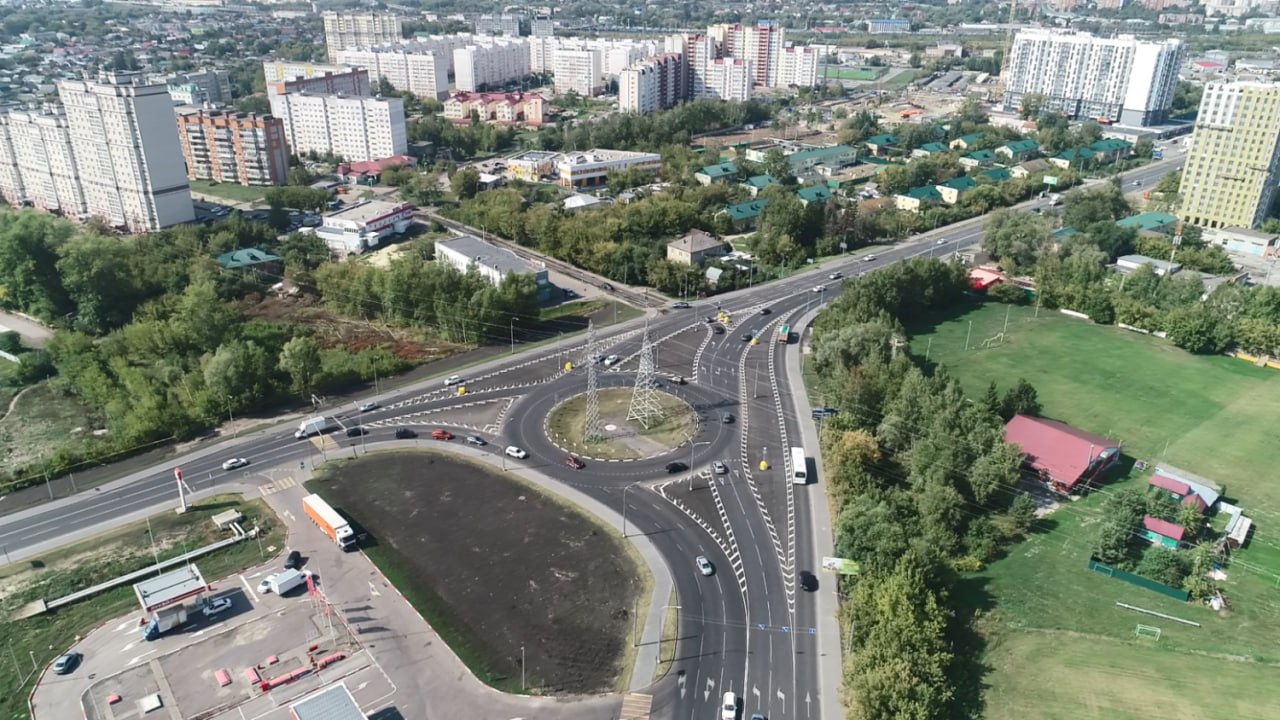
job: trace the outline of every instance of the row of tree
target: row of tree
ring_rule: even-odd
[[[967,616],[952,598],[958,572],[978,569],[1028,530],[1034,518],[1034,503],[1017,489],[1021,464],[1020,453],[1003,441],[1003,419],[1013,413],[1038,411],[1034,389],[1022,381],[1002,397],[993,389],[985,402],[971,402],[943,368],[929,373],[901,349],[906,337],[902,321],[961,302],[967,286],[963,268],[934,260],[914,260],[846,283],[842,295],[820,314],[814,329],[814,359],[821,389],[841,414],[825,422],[822,439],[829,484],[837,513],[836,554],[861,564],[861,575],[843,579],[842,593],[854,599],[844,605],[842,616],[852,634],[853,657],[845,672],[852,717],[868,720],[967,716],[978,703],[972,632]]]

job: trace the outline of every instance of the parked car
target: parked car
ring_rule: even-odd
[[[703,576],[711,576],[714,572],[714,567],[705,556],[700,555],[695,558],[696,565]]]
[[[296,570],[302,568],[302,557],[300,551],[294,550],[287,555],[284,565],[284,570]]]
[[[480,437],[475,435],[468,435],[465,439],[466,443],[478,447],[487,445],[487,441]]]
[[[260,594],[266,594],[271,592],[274,580],[276,576],[273,574],[264,578],[257,586],[257,592]]]
[[[224,471],[228,471],[247,466],[250,462],[244,458],[233,458],[224,462],[221,466]]]
[[[666,464],[665,469],[669,474],[673,474],[681,472],[687,469],[687,465],[681,462],[675,461]]]
[[[232,599],[225,597],[218,597],[210,600],[201,609],[202,613],[207,617],[212,617],[231,608],[233,604]]]
[[[63,675],[70,674],[80,663],[83,658],[83,654],[76,652],[68,652],[58,657],[53,664],[53,672],[58,675]]]
[[[612,293],[615,289],[613,285],[607,282],[603,282],[600,287],[604,290]]]
[[[574,455],[571,454],[566,457],[565,462],[568,466],[576,470],[580,470],[584,468],[585,464],[581,459]]]
[[[507,446],[504,451],[507,456],[517,459],[524,459],[528,457],[528,453],[524,450],[516,446]]]
[[[348,428],[346,431],[346,436],[351,437],[359,437],[364,435],[367,433],[366,429],[359,425]]]
[[[445,379],[445,386],[448,387],[461,384],[463,382],[463,378],[459,375],[454,374]]]
[[[396,439],[413,439],[417,437],[417,433],[409,428],[400,428],[396,430],[395,435]]]
[[[453,440],[454,435],[448,431],[443,429],[438,428],[433,430],[431,435],[432,439],[441,440]]]
[[[370,412],[380,407],[380,404],[376,401],[369,401],[359,405],[358,409],[360,413]]]

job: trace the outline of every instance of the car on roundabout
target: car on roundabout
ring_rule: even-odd
[[[585,467],[585,463],[580,458],[573,454],[569,454],[565,459],[566,465],[576,470],[580,470]]]
[[[398,428],[395,433],[395,439],[413,439],[417,437],[417,433],[411,429],[407,428]]]
[[[721,475],[727,474],[728,468],[726,464],[720,460],[716,460],[711,463],[711,469],[714,474]]]
[[[369,401],[359,405],[357,410],[361,413],[366,413],[378,409],[381,405],[376,401]]]
[[[670,474],[675,474],[685,470],[689,467],[682,462],[676,461],[666,463],[665,468],[666,472]]]
[[[440,428],[438,428],[432,431],[432,439],[448,441],[453,439],[454,435],[450,432]]]
[[[526,459],[528,455],[527,451],[517,446],[511,445],[513,446],[507,446],[504,451],[505,455],[517,459]]]
[[[484,446],[488,444],[484,439],[476,435],[468,435],[465,439],[467,444],[475,446],[480,447]]]
[[[232,458],[222,463],[221,468],[225,471],[235,470],[249,465],[250,464],[248,460],[244,458]]]
[[[363,427],[358,425],[347,429],[346,432],[346,437],[360,437],[367,434],[367,430]]]
[[[71,673],[80,663],[83,658],[82,654],[78,652],[68,652],[58,657],[53,666],[53,672],[57,675],[66,675]]]

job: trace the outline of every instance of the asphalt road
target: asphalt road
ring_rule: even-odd
[[[436,378],[379,397],[380,409],[361,415],[349,409],[321,408],[318,412],[338,416],[344,427],[364,425],[370,441],[391,439],[397,426],[452,427],[459,436],[471,433],[455,419],[468,408],[508,403],[486,450],[497,453],[509,442],[530,450],[529,463],[611,506],[625,508],[628,523],[658,546],[672,572],[679,598],[680,640],[674,671],[652,689],[654,717],[687,718],[712,717],[725,690],[739,695],[743,717],[759,712],[770,718],[810,718],[836,714],[838,688],[818,686],[819,642],[839,642],[809,633],[818,624],[812,595],[797,588],[798,573],[817,568],[809,530],[812,503],[823,501],[820,488],[789,483],[787,447],[801,444],[798,413],[808,413],[808,401],[787,391],[782,345],[775,341],[778,327],[828,300],[839,289],[833,271],[849,277],[918,255],[948,255],[979,240],[987,218],[974,218],[877,251],[873,260],[845,258],[784,280],[730,293],[686,310],[661,310],[598,334],[597,353],[622,355],[627,360],[599,376],[601,386],[629,384],[645,326],[657,345],[661,373],[689,377],[688,386],[667,382],[665,389],[691,401],[702,417],[694,444],[657,458],[629,463],[594,462],[579,472],[568,468],[541,428],[545,413],[559,398],[586,390],[583,337],[493,361],[466,371],[465,397]],[[15,561],[177,503],[173,464],[149,469],[95,489],[6,516],[0,522],[0,547]],[[294,426],[281,425],[202,449],[179,460],[187,488],[199,492],[227,482],[261,483],[324,455],[359,452],[361,440],[338,432],[322,441],[294,440]],[[1169,153],[1164,161],[1125,174],[1125,191],[1142,192],[1181,162],[1181,153]],[[717,335],[703,319],[721,307],[732,316],[726,332]],[[717,568],[710,578],[697,574],[692,558],[707,554]],[[249,468],[224,473],[219,465],[230,456],[250,458]],[[689,475],[667,476],[662,467],[672,459],[691,464]],[[706,468],[713,459],[725,460],[731,472],[715,477]],[[742,340],[747,331],[757,331],[759,344]],[[580,364],[571,373],[562,371],[567,358]],[[735,423],[719,422],[723,412],[734,412]],[[1045,206],[1038,199],[1020,207]],[[839,662],[837,648],[826,661]]]

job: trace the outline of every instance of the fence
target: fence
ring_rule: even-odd
[[[1088,566],[1090,570],[1104,574],[1115,579],[1121,580],[1184,602],[1188,600],[1190,596],[1189,592],[1181,589],[1171,587],[1106,565],[1091,557]]]

